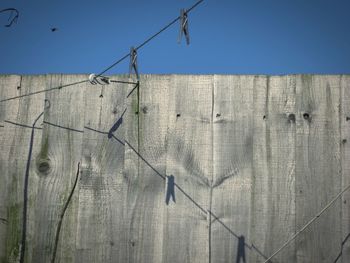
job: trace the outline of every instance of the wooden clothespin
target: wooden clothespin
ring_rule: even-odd
[[[185,35],[186,39],[187,46],[188,45],[190,44],[190,40],[188,26],[188,16],[186,11],[184,10],[186,9],[181,9],[180,12],[180,29],[178,43],[180,43],[183,35]]]
[[[176,203],[175,198],[175,179],[173,175],[169,175],[171,176],[166,176],[166,200],[165,200],[167,205],[169,204],[170,198],[171,196],[174,203]]]
[[[132,71],[134,71],[136,75],[138,81],[139,79],[138,69],[137,62],[137,50],[133,47],[131,47],[130,50],[130,59],[129,74],[129,78],[132,73]]]

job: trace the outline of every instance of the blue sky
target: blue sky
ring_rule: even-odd
[[[350,0],[344,0],[231,0],[204,0],[204,2],[189,14],[190,46],[186,46],[185,42],[177,43],[179,27],[178,22],[139,51],[139,69],[141,73],[228,74],[293,74],[299,73],[344,74],[350,73]],[[91,73],[98,73],[128,52],[132,45],[138,45],[169,22],[179,15],[180,8],[187,8],[194,4],[197,0],[136,0],[132,1],[122,0],[69,0],[52,1],[42,0],[1,0],[0,9],[15,7],[20,11],[18,23],[9,28],[3,27],[7,22],[8,14],[0,13],[0,74]],[[129,60],[125,61],[109,71],[107,74],[128,73]],[[51,32],[50,27],[57,27],[59,31]]]

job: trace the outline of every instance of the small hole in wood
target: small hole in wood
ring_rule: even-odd
[[[99,97],[102,98],[103,98],[103,95],[101,93]]]
[[[347,116],[346,119],[346,121],[350,121],[350,117]]]
[[[311,117],[310,116],[308,113],[304,113],[303,116],[304,119],[307,120]]]
[[[344,145],[347,141],[347,139],[343,139],[342,142]]]
[[[137,111],[134,113],[137,115],[140,113]]]
[[[17,90],[21,89],[21,86],[17,86]]]
[[[263,118],[264,121],[266,119],[266,115],[264,115]]]
[[[218,113],[217,112],[216,117],[220,117],[221,115],[222,114]]]
[[[181,115],[179,112],[176,116],[176,117],[180,117]]]
[[[289,114],[288,118],[290,122],[295,123],[295,114],[291,113],[292,114]]]
[[[142,108],[142,112],[145,114],[149,113],[148,112],[148,110],[147,106],[145,106]]]

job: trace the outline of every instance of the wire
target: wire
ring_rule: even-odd
[[[300,234],[310,225],[324,213],[338,198],[342,196],[342,194],[350,188],[350,185],[347,186],[347,187],[342,190],[339,194],[326,205],[317,215],[313,218],[303,227],[286,242],[263,263],[266,263],[268,262],[281,251],[292,241]]]
[[[37,94],[48,91],[56,90],[57,89],[61,89],[61,88],[75,85],[87,82],[90,80],[85,80],[83,81],[75,82],[68,84],[39,91],[30,93],[1,100],[0,99],[0,103],[3,102],[12,100],[20,98]],[[175,23],[180,19],[180,16],[176,18],[164,27],[147,39],[142,43],[135,48],[136,50],[140,49],[150,42],[152,40],[171,26]],[[105,73],[123,61],[127,58],[130,57],[130,53],[128,53],[99,73],[96,77],[98,77]],[[186,11],[186,13],[189,13],[201,3],[205,0],[200,0],[197,2]]]

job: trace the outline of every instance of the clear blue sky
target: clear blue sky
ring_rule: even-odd
[[[139,68],[141,73],[232,74],[287,74],[296,73],[345,74],[350,73],[350,0],[345,0],[217,0],[206,0],[189,14],[191,45],[186,47],[185,42],[179,45],[177,41],[179,26],[175,25],[155,39],[139,51]],[[0,9],[14,7],[20,11],[18,23],[9,28],[3,27],[7,22],[8,14],[0,13],[0,74],[89,73],[97,73],[127,53],[132,45],[137,45],[179,15],[179,9],[190,6],[197,0],[136,0],[132,1],[110,0],[99,1],[85,0],[1,0]],[[130,61],[126,60],[108,72],[108,74],[127,73]],[[59,31],[51,32],[50,27],[57,27]]]

